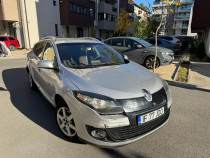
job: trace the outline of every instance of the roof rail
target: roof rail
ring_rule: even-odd
[[[92,37],[81,37],[79,38],[92,40],[98,42],[99,42],[101,41],[97,39]]]
[[[41,40],[46,39],[50,39],[54,41],[56,41],[56,37],[52,36],[47,36],[40,39],[43,39]]]

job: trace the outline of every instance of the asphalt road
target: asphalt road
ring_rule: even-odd
[[[98,157],[103,158],[113,158],[117,157],[128,158],[186,158],[210,158],[210,90],[206,89],[201,89],[191,86],[169,82],[172,91],[173,103],[170,119],[166,125],[156,132],[132,144],[116,149],[106,149],[100,148],[87,144],[80,144],[67,141],[60,132],[56,124],[54,109],[44,98],[38,91],[30,90],[25,69],[26,59],[0,59],[0,130],[0,158],[29,158],[43,158],[96,158]]]

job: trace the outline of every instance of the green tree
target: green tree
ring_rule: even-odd
[[[139,37],[144,38],[142,39],[148,38],[148,32],[146,31],[147,27],[147,21],[145,20],[141,20],[139,21],[138,21],[133,34],[134,37]]]
[[[134,22],[133,19],[130,18],[128,12],[124,9],[122,8],[118,18],[118,23],[117,21],[116,28],[114,34],[119,36],[123,36],[126,35],[126,34],[130,28],[132,28],[134,26]]]

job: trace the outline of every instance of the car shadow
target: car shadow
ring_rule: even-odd
[[[49,132],[58,137],[66,141],[71,141],[66,137],[61,132],[58,126],[57,127],[57,123],[55,115],[55,110],[53,106],[44,98],[38,90],[32,90],[29,85],[28,76],[28,75],[25,68],[16,68],[14,69],[8,69],[3,71],[2,74],[3,80],[5,84],[7,91],[9,91],[11,99],[12,104],[23,114],[32,121]],[[4,91],[6,89],[0,88]],[[80,142],[72,142],[75,143],[79,143]]]

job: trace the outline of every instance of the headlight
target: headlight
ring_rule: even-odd
[[[168,108],[170,108],[172,103],[172,98],[170,89],[168,83],[164,80],[162,78],[158,77],[162,82],[163,84],[163,86],[166,92],[167,98],[167,104]]]
[[[171,55],[171,53],[169,52],[161,51],[159,52],[163,55]]]
[[[104,96],[97,94],[87,92],[75,91],[74,90],[74,94],[77,99],[81,102],[87,105],[98,112],[98,113],[103,114],[120,114],[124,112],[122,107],[120,107],[114,99]]]

